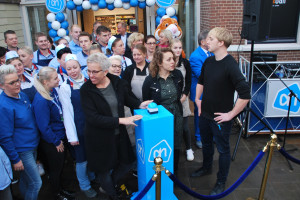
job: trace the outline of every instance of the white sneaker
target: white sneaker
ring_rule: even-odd
[[[37,163],[37,165],[40,176],[43,176],[45,173],[45,169],[44,171],[43,164],[41,163]]]
[[[193,161],[194,159],[194,153],[192,149],[188,149],[187,151],[186,149],[187,157],[188,162],[189,161]]]

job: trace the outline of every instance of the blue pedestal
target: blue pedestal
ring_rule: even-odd
[[[135,124],[139,125],[135,128],[136,146],[137,155],[138,173],[138,185],[139,191],[131,198],[134,199],[137,194],[143,189],[151,178],[155,173],[153,169],[155,157],[161,157],[163,160],[163,166],[170,171],[173,172],[173,165],[174,153],[173,149],[174,145],[174,119],[172,114],[162,106],[158,106],[158,113],[154,114],[149,114],[146,109],[135,110],[134,113],[136,115],[141,115],[144,117]],[[161,182],[161,199],[166,200],[172,200],[177,199],[173,192],[173,183],[167,176],[164,171],[162,171]],[[144,197],[143,200],[155,200],[155,185],[154,185]]]

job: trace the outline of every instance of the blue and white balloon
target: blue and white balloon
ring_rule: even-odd
[[[139,8],[143,9],[146,8],[146,2],[144,1],[139,1],[139,5],[138,3]]]
[[[90,0],[90,3],[93,5],[98,4],[99,1],[97,0]]]
[[[76,7],[75,3],[72,1],[68,1],[66,6],[68,6],[66,7],[70,10],[74,10]]]
[[[156,18],[156,25],[159,25],[160,23],[161,18],[162,17],[158,16]]]
[[[77,5],[76,8],[76,10],[80,12],[84,10],[83,9],[82,5]]]
[[[64,36],[63,38],[67,40],[69,43],[70,41],[71,40],[69,36]]]
[[[49,13],[46,18],[47,18],[48,21],[51,22],[55,21],[55,14],[53,13]]]
[[[176,12],[175,8],[171,7],[168,7],[166,10],[166,14],[171,17],[175,15],[176,13]]]
[[[51,23],[52,24],[51,22],[47,22],[49,23],[47,24],[49,29],[52,29]]]
[[[61,38],[62,37],[57,36],[52,40],[55,42]]]
[[[108,4],[110,4],[114,3],[114,0],[106,0],[107,5]]]
[[[62,28],[60,28],[59,30],[58,28],[57,34],[59,37],[63,37],[66,36],[66,30]]]
[[[99,6],[96,4],[97,5],[92,5],[91,8],[93,11],[98,11],[99,10]]]
[[[130,7],[130,3],[123,3],[123,8],[127,10],[130,9],[131,5]]]
[[[55,38],[57,35],[57,31],[53,29],[50,29],[49,32],[48,32],[50,37]]]
[[[83,9],[87,10],[90,9],[91,9],[91,5],[90,1],[84,1],[82,4]]]
[[[115,0],[114,3],[114,7],[117,8],[122,8],[123,6],[123,4],[121,0]]]
[[[107,9],[109,10],[113,10],[115,8],[113,3],[111,4],[107,4]]]
[[[129,0],[122,0],[123,3],[129,3],[131,1]]]
[[[156,1],[154,0],[146,0],[146,3],[148,7],[154,6],[154,5]]]
[[[54,30],[58,30],[61,26],[60,22],[56,21],[53,21],[51,25]]]
[[[166,12],[165,8],[159,7],[161,8],[156,9],[158,10],[156,11],[158,16],[163,17],[166,13]]]
[[[138,0],[130,0],[130,4],[133,8],[134,7],[138,6]]]
[[[68,21],[63,21],[61,24],[61,28],[68,29],[69,25]]]
[[[74,4],[77,5],[77,6],[82,4],[83,2],[83,0],[73,0]]]
[[[106,8],[107,4],[105,0],[100,0],[98,4],[99,8],[102,9]]]
[[[57,13],[56,16],[56,20],[60,22],[63,22],[65,19],[65,17],[63,13]]]

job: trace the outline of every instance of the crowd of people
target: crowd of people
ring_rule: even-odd
[[[74,199],[74,192],[66,190],[62,184],[64,164],[68,150],[74,159],[76,175],[80,188],[88,198],[96,197],[97,193],[91,186],[91,182],[97,180],[101,186],[100,190],[108,194],[110,199],[123,199],[116,188],[117,182],[130,170],[134,168],[135,155],[133,146],[135,121],[140,120],[143,116],[131,114],[133,109],[145,108],[152,102],[162,105],[174,115],[174,174],[179,170],[179,159],[182,137],[185,143],[187,161],[192,161],[194,157],[191,141],[191,132],[188,126],[188,118],[191,114],[189,99],[194,102],[194,121],[196,145],[203,150],[203,166],[190,176],[197,177],[211,173],[214,141],[220,154],[216,185],[210,194],[217,194],[224,191],[230,163],[229,134],[231,130],[231,121],[244,107],[250,99],[250,90],[233,57],[226,52],[232,41],[232,34],[226,28],[215,28],[210,31],[202,31],[198,36],[199,47],[192,53],[189,60],[184,58],[182,41],[178,39],[173,39],[171,31],[162,31],[158,42],[152,34],[145,37],[140,33],[128,33],[125,22],[119,22],[117,28],[119,34],[112,37],[110,29],[96,21],[93,25],[93,33],[82,32],[80,26],[74,25],[70,28],[71,41],[61,38],[53,45],[45,33],[39,32],[35,34],[35,43],[38,49],[34,51],[29,47],[18,47],[18,39],[15,31],[9,30],[3,33],[7,47],[0,47],[0,119],[0,195],[0,199],[12,199],[10,185],[13,178],[12,169],[20,172],[19,183],[20,192],[25,200],[37,199],[42,184],[41,173],[43,164],[46,169],[55,199]],[[238,99],[233,107],[234,90],[238,92]]]

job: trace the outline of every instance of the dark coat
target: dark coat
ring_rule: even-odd
[[[118,162],[129,164],[133,162],[135,158],[125,126],[119,124],[119,118],[113,116],[109,105],[97,87],[89,80],[80,88],[80,93],[82,108],[84,112],[86,120],[85,133],[87,158],[89,169],[96,172],[106,172],[114,168]],[[118,102],[118,113],[120,118],[124,117],[124,105],[125,105],[131,108],[138,108],[141,102],[135,98],[129,95],[127,82],[111,74],[107,74],[107,76],[110,80],[115,91]],[[120,139],[119,146],[119,151],[117,151],[117,145],[115,141],[114,129],[119,128]]]
[[[132,54],[131,50],[128,45],[128,37],[132,34],[127,32],[126,31],[127,36],[126,40],[126,44],[124,44],[125,48],[125,51],[124,56],[128,57],[129,58],[132,60],[134,60],[132,58]],[[121,38],[121,36],[122,35],[118,34],[114,36],[117,38]]]
[[[159,105],[161,101],[161,87],[159,81],[160,80],[156,77],[152,77],[150,74],[149,76],[147,76],[145,80],[142,88],[143,98],[144,102],[146,100],[152,100],[157,104]],[[175,70],[171,72],[173,76],[172,77],[174,83],[177,90],[177,99],[179,103],[178,105],[181,106],[181,113],[182,111],[182,104],[180,103],[180,99],[182,94],[183,86],[183,78],[182,74],[179,70],[175,69]]]
[[[185,68],[186,72],[185,81],[185,85],[182,93],[186,95],[187,96],[189,95],[191,86],[191,69],[189,61],[181,56],[180,55],[179,61],[177,66],[180,66],[182,62]]]

